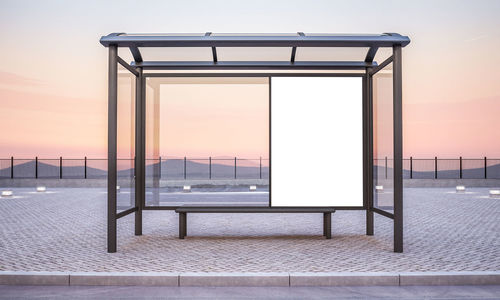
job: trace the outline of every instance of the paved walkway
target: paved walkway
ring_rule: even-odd
[[[418,189],[405,189],[405,253],[392,253],[392,220],[377,215],[375,221],[375,236],[365,236],[365,213],[356,211],[339,211],[332,217],[333,238],[327,241],[321,236],[322,216],[311,214],[211,214],[189,215],[188,239],[178,240],[178,216],[172,211],[144,211],[144,236],[133,236],[133,214],[118,220],[118,253],[106,254],[106,195],[103,189],[53,189],[54,193],[31,193],[34,189],[15,188],[15,198],[0,198],[0,270],[19,271],[94,271],[227,272],[341,272],[349,271],[391,272],[418,271],[500,271],[500,199],[487,198],[488,188],[471,189],[465,194],[456,194],[452,188]]]

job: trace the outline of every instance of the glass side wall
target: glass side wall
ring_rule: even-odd
[[[268,150],[269,146],[269,91],[268,78],[223,78],[215,77],[193,78],[147,78],[146,83],[146,206],[167,206],[196,205],[209,206],[224,205],[269,206],[268,184],[269,170]]]
[[[135,76],[119,64],[118,71],[118,81],[117,90],[118,94],[117,105],[117,123],[118,127],[117,136],[117,211],[118,212],[134,207],[135,203],[135,189],[134,168],[135,146]]]
[[[373,76],[373,153],[374,165],[373,169],[374,183],[373,201],[374,207],[386,210],[392,211],[394,203],[393,198],[393,179],[394,181],[393,167],[393,84],[392,63]]]

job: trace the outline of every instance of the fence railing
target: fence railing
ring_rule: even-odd
[[[146,160],[146,177],[166,179],[269,179],[269,159],[260,157],[255,159],[241,158],[218,158],[214,157],[202,158],[160,158]],[[41,159],[37,157],[33,159],[20,159],[12,157],[8,159],[0,159],[0,178],[71,178],[78,179],[107,178],[107,159],[85,158],[81,159],[67,158],[60,157],[56,159]],[[489,158],[467,159],[460,157],[456,159],[442,159],[437,157],[426,159],[410,157],[403,159],[403,178],[408,179],[500,179],[500,159]],[[380,179],[388,179],[393,177],[393,159],[386,157],[374,159],[374,177]],[[117,160],[117,176],[121,178],[134,178],[134,159],[125,158]]]
[[[212,157],[204,158],[164,158],[160,157],[156,159],[146,159],[146,177],[169,179],[265,179],[269,177],[268,159],[260,157],[255,159],[233,157],[229,158]],[[48,178],[61,179],[65,178],[82,179],[107,178],[107,159],[91,159],[86,157],[79,159],[58,157],[58,159],[41,159],[37,157],[33,159],[20,159],[12,157],[8,159],[0,159],[0,178]],[[134,158],[129,158],[117,159],[117,177],[122,178],[134,178]]]
[[[436,157],[423,159],[410,157],[403,159],[403,178],[408,179],[500,179],[500,159],[488,157],[467,159],[461,157],[454,159]],[[374,159],[374,176],[377,178],[383,178],[387,179],[393,177],[392,168],[393,159],[386,157]]]

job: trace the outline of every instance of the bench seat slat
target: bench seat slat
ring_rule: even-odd
[[[201,207],[183,206],[174,210],[178,213],[182,212],[189,213],[323,213],[327,212],[334,213],[336,209],[325,207],[250,207]]]

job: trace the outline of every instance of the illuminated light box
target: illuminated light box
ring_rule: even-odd
[[[273,207],[330,207],[363,206],[363,158],[362,79],[358,77],[271,77],[271,130],[271,161],[270,202]]]

